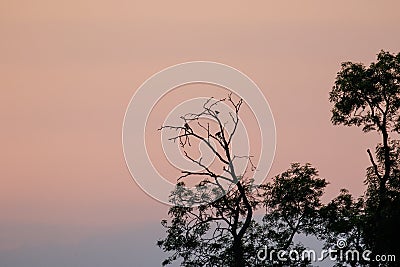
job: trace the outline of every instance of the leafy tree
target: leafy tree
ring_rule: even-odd
[[[318,177],[318,171],[309,164],[302,165],[294,162],[288,170],[274,177],[271,182],[262,187],[265,189],[263,193],[264,200],[265,214],[263,218],[263,226],[268,242],[272,245],[275,250],[292,251],[298,251],[299,256],[305,248],[300,244],[294,244],[293,239],[297,234],[316,235],[318,227],[320,223],[319,214],[320,210],[323,206],[320,199],[324,192],[325,187],[328,183],[322,178]],[[304,261],[290,262],[290,266],[303,266],[311,262],[305,258]],[[285,262],[285,266],[288,266],[288,262]]]
[[[332,121],[334,125],[342,124],[348,126],[360,126],[364,132],[376,131],[381,137],[381,143],[377,145],[374,154],[369,148],[367,151],[371,164],[367,171],[366,183],[368,188],[365,197],[364,217],[362,231],[363,243],[376,254],[383,254],[394,253],[400,258],[398,242],[398,237],[395,233],[400,222],[399,165],[399,142],[396,138],[400,132],[400,53],[396,55],[382,50],[377,56],[377,62],[371,63],[369,67],[359,63],[346,62],[342,64],[341,69],[337,75],[334,87],[330,93],[330,100],[334,105],[332,111]]]
[[[365,206],[364,199],[361,197],[356,201],[346,189],[342,189],[339,195],[320,209],[321,225],[319,235],[318,233],[319,238],[325,241],[324,249],[329,250],[330,249],[338,252],[331,256],[336,256],[337,262],[336,266],[342,266],[347,263],[353,266],[363,265],[367,263],[362,258],[362,253],[367,249],[364,242],[363,235],[363,230],[365,222]],[[340,250],[343,254],[350,250],[354,250],[358,252],[359,257],[354,259],[350,257],[348,258],[344,257],[340,258]],[[342,246],[338,247],[338,241],[341,240],[345,242]]]
[[[273,178],[272,182],[266,184],[264,194],[264,202],[266,210],[265,215],[263,220],[266,222],[269,238],[276,241],[277,246],[281,249],[287,250],[290,246],[293,240],[294,235],[298,233],[315,234],[315,225],[317,224],[318,212],[322,205],[320,199],[328,182],[321,178],[317,177],[318,172],[309,163],[302,166],[298,163],[293,163],[290,169]]]

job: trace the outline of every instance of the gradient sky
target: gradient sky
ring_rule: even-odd
[[[135,90],[151,75],[170,65],[195,60],[216,61],[230,65],[249,75],[264,92],[275,118],[277,130],[277,151],[270,177],[283,171],[294,161],[311,162],[330,183],[325,200],[334,197],[340,188],[346,187],[356,196],[362,194],[365,169],[368,165],[366,149],[375,147],[377,136],[363,134],[357,128],[333,127],[330,123],[330,107],[328,95],[341,62],[348,60],[369,63],[381,49],[399,53],[400,35],[399,1],[254,1],[247,3],[240,1],[147,1],[142,3],[130,1],[38,1],[0,0],[0,106],[1,112],[0,153],[0,266],[20,267],[29,266],[157,266],[162,256],[154,244],[163,234],[159,221],[166,217],[167,207],[155,201],[140,190],[129,175],[122,153],[121,135],[124,112]]]

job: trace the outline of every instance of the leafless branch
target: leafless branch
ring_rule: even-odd
[[[379,180],[383,179],[382,178],[381,173],[380,175],[379,170],[377,164],[375,162],[371,152],[370,149],[367,149],[367,154],[368,152],[369,157],[374,169],[374,171]]]

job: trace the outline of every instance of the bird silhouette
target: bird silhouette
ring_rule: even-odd
[[[184,124],[185,130],[190,131],[188,130],[192,130],[188,123],[186,123]]]

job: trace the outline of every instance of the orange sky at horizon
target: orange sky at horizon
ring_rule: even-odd
[[[196,2],[186,1],[150,2],[126,1],[2,1],[0,3],[0,53],[1,119],[0,144],[3,151],[0,156],[0,209],[2,213],[0,224],[0,251],[15,239],[21,244],[31,237],[7,230],[10,225],[55,225],[81,227],[92,230],[126,228],[158,222],[167,215],[167,208],[142,192],[133,181],[125,165],[121,141],[122,124],[126,108],[136,89],[153,74],[171,65],[194,60],[206,60],[224,63],[242,71],[259,85],[270,105],[275,119],[277,131],[277,150],[270,176],[286,170],[292,162],[311,162],[330,183],[325,200],[332,198],[344,187],[358,197],[364,190],[363,179],[368,162],[366,148],[375,148],[378,138],[372,134],[363,134],[360,129],[331,125],[328,95],[341,62],[349,60],[369,64],[382,48],[397,54],[400,49],[400,18],[397,13],[400,7],[399,1],[337,1],[329,3],[324,1],[257,1],[250,4],[239,1]]]

